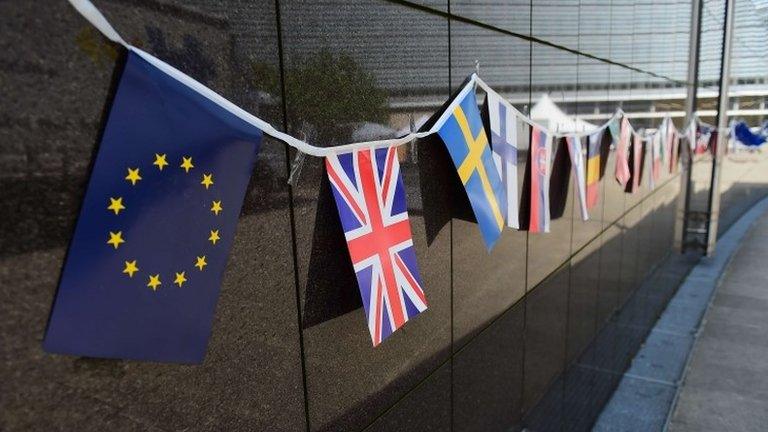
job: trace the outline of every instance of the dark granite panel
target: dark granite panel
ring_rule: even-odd
[[[396,430],[406,432],[441,432],[451,430],[451,375],[450,362],[447,362],[409,392],[398,402],[372,424],[363,431],[368,432],[387,432]]]
[[[526,232],[505,228],[500,239],[489,253],[482,239],[477,222],[458,218],[460,214],[471,214],[462,186],[457,186],[459,198],[451,200],[455,207],[452,232],[453,260],[453,303],[454,351],[458,350],[475,334],[516,302],[525,294]],[[518,39],[458,22],[451,25],[452,74],[453,88],[458,88],[466,76],[474,71],[474,58],[488,66],[482,67],[483,75],[491,86],[496,82],[495,74],[503,72],[503,81],[518,79],[528,83],[528,67],[529,43]],[[518,197],[522,191],[525,159],[524,152],[520,150],[518,176]],[[520,121],[517,134],[518,142],[527,143],[529,127]],[[461,52],[472,52],[471,59],[460,56]],[[498,53],[500,49],[510,54],[499,58]],[[481,105],[485,96],[479,95]]]
[[[619,306],[623,305],[634,290],[636,285],[636,273],[639,251],[639,238],[638,222],[640,209],[636,207],[628,211],[623,220],[622,228],[623,232],[622,248],[620,269],[619,296]]]
[[[600,287],[600,252],[601,240],[599,237],[588,244],[571,259],[571,265],[570,286],[568,302],[567,357],[567,364],[571,364],[587,346],[594,337],[597,322],[598,294]]]
[[[623,233],[620,227],[616,225],[610,225],[601,236],[601,247],[599,251],[600,256],[599,269],[599,288],[597,302],[597,325],[599,329],[613,314],[619,304],[619,295],[621,291],[621,264]]]
[[[570,264],[566,262],[547,278],[526,297],[525,355],[523,401],[523,405],[526,412],[534,406],[544,395],[549,387],[561,373],[564,369],[567,308],[569,282]]]
[[[535,406],[527,412],[523,420],[524,431],[558,432],[562,430],[564,421],[564,379],[560,376],[548,387],[546,392]]]
[[[454,431],[508,431],[518,426],[522,409],[522,382],[524,345],[523,338],[523,324],[524,302],[519,302],[506,312],[455,355],[453,362]]]
[[[3,68],[0,77],[3,94],[15,102],[1,107],[0,115],[14,125],[8,138],[23,157],[21,176],[3,177],[3,184],[14,184],[0,189],[0,201],[13,204],[16,219],[4,227],[21,233],[17,236],[3,230],[3,256],[0,260],[0,286],[14,289],[3,293],[1,357],[7,366],[0,369],[4,395],[13,394],[11,405],[2,405],[3,430],[139,430],[196,429],[305,430],[305,426],[285,156],[284,145],[269,140],[263,144],[245,200],[221,290],[206,359],[201,365],[180,365],[70,357],[44,354],[39,346],[67,244],[69,240],[110,95],[110,77],[123,52],[107,42],[66,3],[51,3],[43,15],[38,4],[17,2],[0,5],[2,35],[16,41],[18,52],[5,54],[32,69],[19,73]],[[122,35],[250,110],[280,124],[253,95],[257,94],[254,72],[245,58],[274,68],[278,64],[273,2],[221,2],[212,5],[199,2],[140,2],[98,3]],[[57,204],[41,213],[31,201],[45,191],[44,199]],[[254,53],[252,46],[264,47]]]
[[[377,347],[372,346],[360,295],[321,158],[307,158],[294,191],[298,264],[307,375],[308,399],[311,430],[358,430],[370,424],[448,358],[451,333],[450,215],[446,212],[453,192],[433,180],[451,176],[446,152],[438,140],[431,139],[400,148],[399,156],[416,253],[428,307]],[[330,146],[362,139],[390,138],[407,125],[409,116],[418,119],[432,108],[401,112],[392,111],[392,104],[410,97],[409,89],[426,75],[442,78],[439,93],[448,96],[448,22],[437,15],[381,1],[354,2],[340,1],[333,6],[300,2],[281,2],[287,82],[286,95],[289,131],[304,134],[312,141]]]

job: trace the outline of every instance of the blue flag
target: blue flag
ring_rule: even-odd
[[[95,161],[84,200],[61,276],[43,345],[47,352],[85,356],[199,364],[204,358],[223,273],[251,172],[263,132],[216,100],[199,92],[160,69],[144,57],[131,50],[124,68]]]
[[[505,220],[505,191],[494,162],[477,104],[474,88],[469,86],[454,99],[458,102],[452,110],[449,116],[438,132],[448,150],[464,186],[487,248],[491,249],[501,235]]]

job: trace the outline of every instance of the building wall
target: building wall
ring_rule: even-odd
[[[107,42],[64,2],[1,2],[0,37],[5,53],[0,61],[0,182],[0,337],[0,430],[68,430],[495,431],[528,427],[535,430],[586,430],[672,289],[635,291],[670,251],[679,177],[667,175],[655,190],[628,195],[612,180],[613,154],[601,187],[602,198],[588,222],[580,221],[569,177],[563,179],[564,195],[553,192],[563,213],[545,236],[507,230],[493,252],[487,254],[475,223],[466,220],[467,203],[441,144],[430,138],[403,148],[401,159],[415,246],[430,308],[377,348],[372,349],[355,282],[321,160],[308,157],[293,188],[286,184],[294,152],[275,140],[265,139],[247,195],[225,275],[205,363],[191,366],[67,357],[43,353],[40,344],[63,260],[124,53]],[[489,6],[467,1],[389,1],[103,0],[96,3],[126,40],[162,58],[273,125],[323,145],[342,144],[367,133],[366,123],[397,130],[428,112],[424,100],[445,100],[480,63],[480,74],[492,85],[529,95],[518,107],[523,111],[543,92],[560,101],[566,83],[577,97],[566,109],[577,112],[579,92],[644,92],[628,82],[655,84],[685,79],[690,1],[609,2],[516,0]],[[662,44],[673,37],[673,56],[664,50],[664,61],[646,63],[648,37]],[[631,18],[646,7],[677,17],[652,23]],[[527,142],[527,129],[519,128],[521,140]]]

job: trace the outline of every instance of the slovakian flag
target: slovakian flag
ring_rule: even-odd
[[[580,137],[576,136],[572,136],[566,138],[569,153],[571,161],[573,176],[576,184],[576,188],[579,201],[580,210],[582,218],[585,221],[589,219],[586,194],[586,185],[585,162],[583,154],[583,150]]]
[[[630,180],[627,184],[625,191],[630,193],[634,193],[638,191],[641,184],[643,159],[643,139],[638,133],[631,133],[632,138],[632,144],[630,150],[631,155],[630,174]]]
[[[477,104],[474,86],[468,84],[456,97],[448,108],[444,122],[437,133],[445,144],[466,191],[484,241],[489,251],[499,238],[505,223],[505,195],[504,188],[496,168]]]
[[[601,164],[601,146],[604,130],[602,129],[588,137],[587,156],[586,183],[586,204],[588,210],[592,208],[599,202],[599,184]]]
[[[619,138],[616,147],[615,178],[622,187],[626,186],[631,177],[631,174],[629,164],[629,152],[631,128],[627,117],[623,117],[621,121],[621,125]]]
[[[373,344],[375,347],[411,319],[428,308],[417,264],[396,146],[382,149],[367,149],[326,157],[326,168],[346,239],[349,253],[356,275]]]
[[[534,233],[549,232],[550,225],[549,189],[552,146],[552,138],[543,130],[537,126],[531,126],[531,133],[530,158],[530,208],[529,231]]]
[[[491,137],[491,145],[494,161],[504,187],[505,197],[504,197],[507,226],[518,229],[519,225],[518,207],[519,203],[518,197],[517,152],[518,148],[517,141],[517,119],[514,108],[505,100],[495,92],[489,91],[487,95],[487,104]]]
[[[233,108],[232,104],[174,68],[137,49],[131,47],[118,84],[63,269],[43,344],[47,352],[83,356],[199,364],[204,358],[222,278],[248,183],[263,133],[253,124],[255,118]]]

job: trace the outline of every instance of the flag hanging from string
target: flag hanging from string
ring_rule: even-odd
[[[629,151],[631,158],[631,162],[629,163],[630,169],[630,177],[625,189],[626,192],[633,193],[637,192],[641,184],[643,157],[643,138],[638,134],[633,132],[631,133],[632,141]]]
[[[438,130],[438,134],[446,146],[466,191],[484,241],[488,250],[492,248],[501,235],[505,219],[505,197],[504,188],[496,168],[477,104],[474,87],[470,85],[457,95],[452,110],[444,123]]]
[[[45,351],[82,356],[199,364],[204,358],[222,277],[246,190],[263,132],[226,107],[193,88],[201,85],[188,77],[177,79],[133,51],[129,51],[107,122],[62,274],[43,344]]]
[[[491,131],[491,145],[494,161],[502,181],[504,196],[502,203],[506,205],[506,218],[507,226],[518,229],[519,223],[518,208],[519,204],[518,195],[518,185],[517,162],[518,157],[517,132],[517,118],[513,107],[497,93],[488,91],[486,101],[489,127]]]
[[[650,138],[651,174],[649,177],[649,184],[650,190],[654,190],[660,178],[663,163],[662,156],[662,144],[663,138],[661,129]]]
[[[615,178],[622,187],[626,187],[627,184],[631,176],[629,162],[629,152],[631,128],[627,117],[622,117],[618,141],[616,145]]]
[[[531,126],[531,142],[529,154],[530,180],[530,188],[529,231],[534,233],[549,232],[550,225],[549,189],[552,146],[552,138],[542,129],[537,126]]]
[[[428,308],[417,265],[411,230],[396,147],[379,149],[367,149],[326,157],[326,168],[347,243],[348,250],[357,278],[367,322],[373,345],[378,345],[409,320]]]
[[[585,166],[582,146],[580,137],[576,136],[567,137],[567,144],[570,157],[573,175],[576,186],[576,188],[581,216],[584,221],[589,219],[586,194],[586,183]]]
[[[604,129],[599,130],[588,137],[587,156],[586,185],[586,194],[587,210],[592,208],[599,202],[599,186],[601,163],[601,145],[603,137]]]

